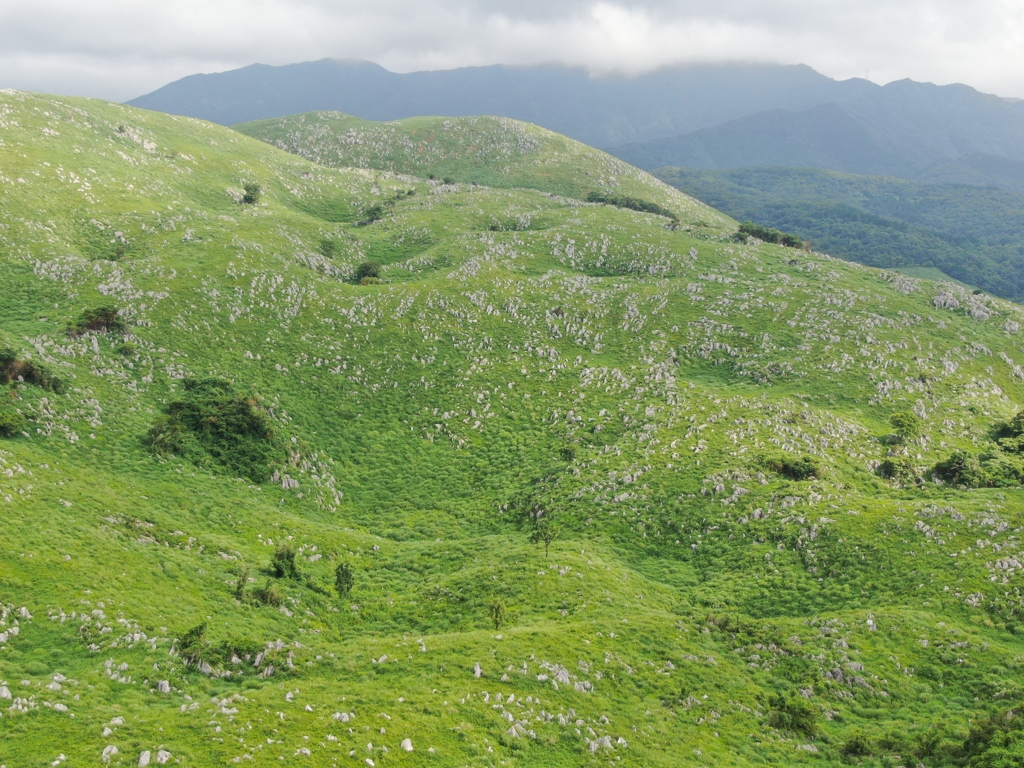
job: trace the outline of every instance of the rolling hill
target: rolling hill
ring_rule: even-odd
[[[3,765],[158,765],[716,766],[885,764],[996,765],[1020,753],[1020,585],[1022,352],[1023,308],[988,295],[735,237],[734,222],[638,173],[602,171],[605,198],[659,199],[674,217],[571,197],[580,169],[607,168],[605,157],[522,125],[472,120],[447,133],[428,120],[388,128],[319,117],[373,143],[362,157],[403,171],[324,166],[218,125],[100,102],[5,91],[0,94],[0,731]],[[484,136],[525,142],[490,187],[470,182],[490,168],[470,142],[458,161],[452,148]],[[443,164],[452,181],[410,175]],[[408,166],[411,139],[429,160]]]

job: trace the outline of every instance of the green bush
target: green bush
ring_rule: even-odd
[[[798,236],[783,232],[773,228],[769,228],[746,221],[739,226],[736,239],[744,243],[750,236],[767,243],[777,244],[794,248],[802,248],[806,246]]]
[[[878,468],[878,474],[882,477],[903,484],[915,481],[919,479],[915,468],[909,457],[905,456],[894,456],[885,459]]]
[[[335,259],[337,252],[337,242],[334,240],[325,238],[320,240],[318,247],[320,254],[327,258]]]
[[[920,436],[923,428],[923,420],[911,411],[900,411],[892,414],[889,420],[897,435],[904,440],[914,439]]]
[[[111,306],[102,306],[85,310],[76,322],[70,325],[68,331],[71,336],[76,337],[89,332],[108,333],[123,333],[127,331],[127,326],[116,308]]]
[[[244,204],[254,205],[258,203],[260,199],[262,191],[260,185],[253,182],[248,182],[243,185],[244,194],[243,195],[241,201]]]
[[[504,602],[497,598],[491,597],[488,606],[489,617],[494,627],[495,631],[499,630],[506,620],[507,610]]]
[[[777,473],[794,480],[801,481],[819,477],[822,471],[819,461],[811,456],[794,457],[780,454],[765,457],[761,460],[761,464],[770,471]]]
[[[28,424],[24,416],[20,413],[11,405],[4,403],[0,405],[0,437],[9,438],[16,436],[27,430]]]
[[[155,419],[148,433],[148,444],[153,451],[162,454],[175,454],[201,465],[219,465],[237,476],[246,477],[258,483],[269,481],[272,467],[284,459],[284,449],[275,436],[271,420],[255,395],[237,393],[229,382],[214,378],[189,378],[184,381],[185,391],[181,398],[169,403],[166,414]]]
[[[298,576],[298,570],[296,560],[296,553],[293,547],[288,544],[283,544],[277,547],[272,557],[271,568],[272,575],[277,578],[286,578],[293,579]]]
[[[278,591],[276,585],[270,583],[257,586],[252,592],[252,598],[258,604],[273,607],[280,607],[283,603],[283,598]]]
[[[772,695],[769,701],[768,724],[774,728],[808,737],[813,737],[818,733],[817,712],[816,707],[808,700],[797,694],[791,693],[787,695],[777,694]]]
[[[348,563],[343,562],[338,564],[335,570],[335,586],[339,597],[347,596],[350,592],[354,585],[354,575],[352,570]]]
[[[991,483],[991,478],[982,466],[979,458],[959,450],[953,453],[948,459],[938,462],[934,468],[935,475],[950,485],[971,488],[988,487]]]
[[[63,390],[63,381],[45,365],[29,360],[20,358],[12,347],[0,348],[0,385],[20,381],[59,393]]]
[[[356,267],[354,275],[355,281],[360,283],[367,278],[379,279],[382,267],[378,262],[368,261],[360,264]]]
[[[607,204],[640,212],[650,213],[667,217],[674,222],[678,222],[677,215],[665,207],[655,203],[624,195],[618,195],[592,191],[586,197],[587,202]]]
[[[204,638],[207,625],[205,622],[193,627],[184,633],[178,643],[178,651],[185,665],[198,664],[203,658],[206,647]]]

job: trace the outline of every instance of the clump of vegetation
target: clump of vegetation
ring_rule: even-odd
[[[992,479],[982,466],[978,456],[957,449],[946,459],[935,464],[934,471],[937,476],[950,485],[969,488],[978,488],[990,486]]]
[[[271,566],[271,574],[276,578],[286,578],[293,579],[298,577],[298,570],[296,560],[296,550],[289,544],[282,544],[277,547],[272,557]]]
[[[882,461],[878,468],[878,474],[882,477],[893,481],[902,485],[905,485],[916,482],[920,479],[916,470],[910,458],[906,456],[891,456]]]
[[[367,208],[363,219],[357,222],[357,226],[367,226],[383,219],[388,213],[394,201],[387,201],[387,204],[380,203],[376,203]]]
[[[793,480],[802,481],[820,477],[823,470],[817,458],[807,455],[796,457],[783,454],[773,454],[762,458],[760,462],[763,467],[770,471],[784,476]]]
[[[343,562],[338,564],[335,570],[335,587],[339,597],[346,597],[350,592],[354,585],[354,574],[349,563]]]
[[[912,412],[908,411],[899,411],[891,414],[889,421],[896,434],[903,442],[919,438],[922,432],[924,422],[921,418]]]
[[[767,243],[777,244],[794,248],[805,248],[805,242],[797,236],[776,229],[763,226],[747,221],[740,225],[735,237],[739,242],[745,242],[752,237]]]
[[[274,584],[269,583],[257,586],[252,592],[252,598],[258,604],[273,607],[279,607],[284,603],[283,598]]]
[[[0,437],[7,438],[11,438],[19,435],[23,432],[27,430],[28,424],[27,419],[10,402],[4,401],[0,401]]]
[[[243,185],[243,195],[240,201],[244,204],[253,205],[258,204],[262,193],[262,190],[259,184],[252,182],[248,182]]]
[[[318,252],[326,258],[332,259],[336,257],[338,248],[337,243],[334,239],[324,238],[320,240],[318,247]]]
[[[380,274],[383,266],[378,263],[373,261],[369,261],[359,264],[356,268],[354,274],[354,279],[357,283],[364,284],[372,284],[364,281],[374,281],[379,282]]]
[[[202,661],[206,650],[205,633],[208,625],[204,622],[186,631],[179,640],[177,648],[180,656],[186,665],[196,665]]]
[[[595,191],[591,191],[586,198],[587,202],[607,204],[622,208],[664,216],[678,223],[678,216],[667,208],[656,203],[625,195],[611,194]]]
[[[127,331],[127,326],[117,309],[111,306],[103,306],[84,310],[78,320],[69,325],[68,332],[73,338],[89,332],[106,333],[123,333]]]
[[[198,465],[223,467],[237,476],[246,477],[258,483],[269,481],[272,467],[284,459],[284,450],[277,439],[269,416],[255,395],[237,392],[229,381],[213,378],[189,378],[184,381],[184,394],[168,405],[166,414],[157,418],[148,432],[148,443],[151,449],[160,454],[176,454]]]
[[[506,622],[507,610],[503,601],[492,596],[489,601],[488,606],[488,611],[490,619],[494,627],[495,631],[500,630],[501,626]]]
[[[64,386],[62,380],[45,365],[27,359],[21,358],[12,347],[0,348],[0,383],[5,385],[14,382],[22,382],[60,393]]]
[[[769,701],[768,724],[773,728],[807,737],[813,737],[818,734],[817,708],[808,700],[796,693],[786,694],[773,694]]]

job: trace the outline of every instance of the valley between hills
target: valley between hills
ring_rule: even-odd
[[[77,765],[542,766],[1014,766],[1024,759],[1024,731],[1015,711],[1024,695],[1021,534],[1024,517],[1024,307],[953,282],[933,282],[739,234],[738,222],[618,159],[533,125],[502,118],[416,118],[382,124],[321,112],[227,127],[100,101],[0,91],[0,762],[4,767]]]

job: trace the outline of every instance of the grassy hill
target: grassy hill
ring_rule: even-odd
[[[593,194],[634,198],[661,206],[684,219],[684,226],[694,226],[720,231],[732,224],[726,217],[641,170],[596,149],[540,127],[507,118],[489,117],[419,117],[385,123],[372,122],[335,112],[319,112],[240,124],[235,129],[324,166],[385,170],[401,174],[503,188],[529,188],[582,200]]]
[[[855,175],[813,168],[764,167],[714,171],[666,167],[655,172],[658,177],[741,220],[747,219],[795,233],[812,242],[818,250],[878,267],[889,268],[921,267],[938,269],[959,280],[1007,298],[1019,300],[1024,294],[1024,195],[992,187],[917,182],[887,177]]]
[[[107,103],[0,92],[0,431],[0,762],[7,766],[167,764],[171,765],[710,766],[957,764],[1019,750],[1012,710],[1022,699],[1019,536],[1024,507],[1016,442],[995,440],[1022,402],[1021,307],[988,296],[773,245],[733,243],[728,219],[666,195],[680,220],[550,193],[551,178],[574,179],[568,170],[495,188],[359,168],[326,168],[225,128]],[[968,453],[948,483],[935,482],[933,467],[959,449]],[[361,264],[377,262],[380,280],[354,281]]]

